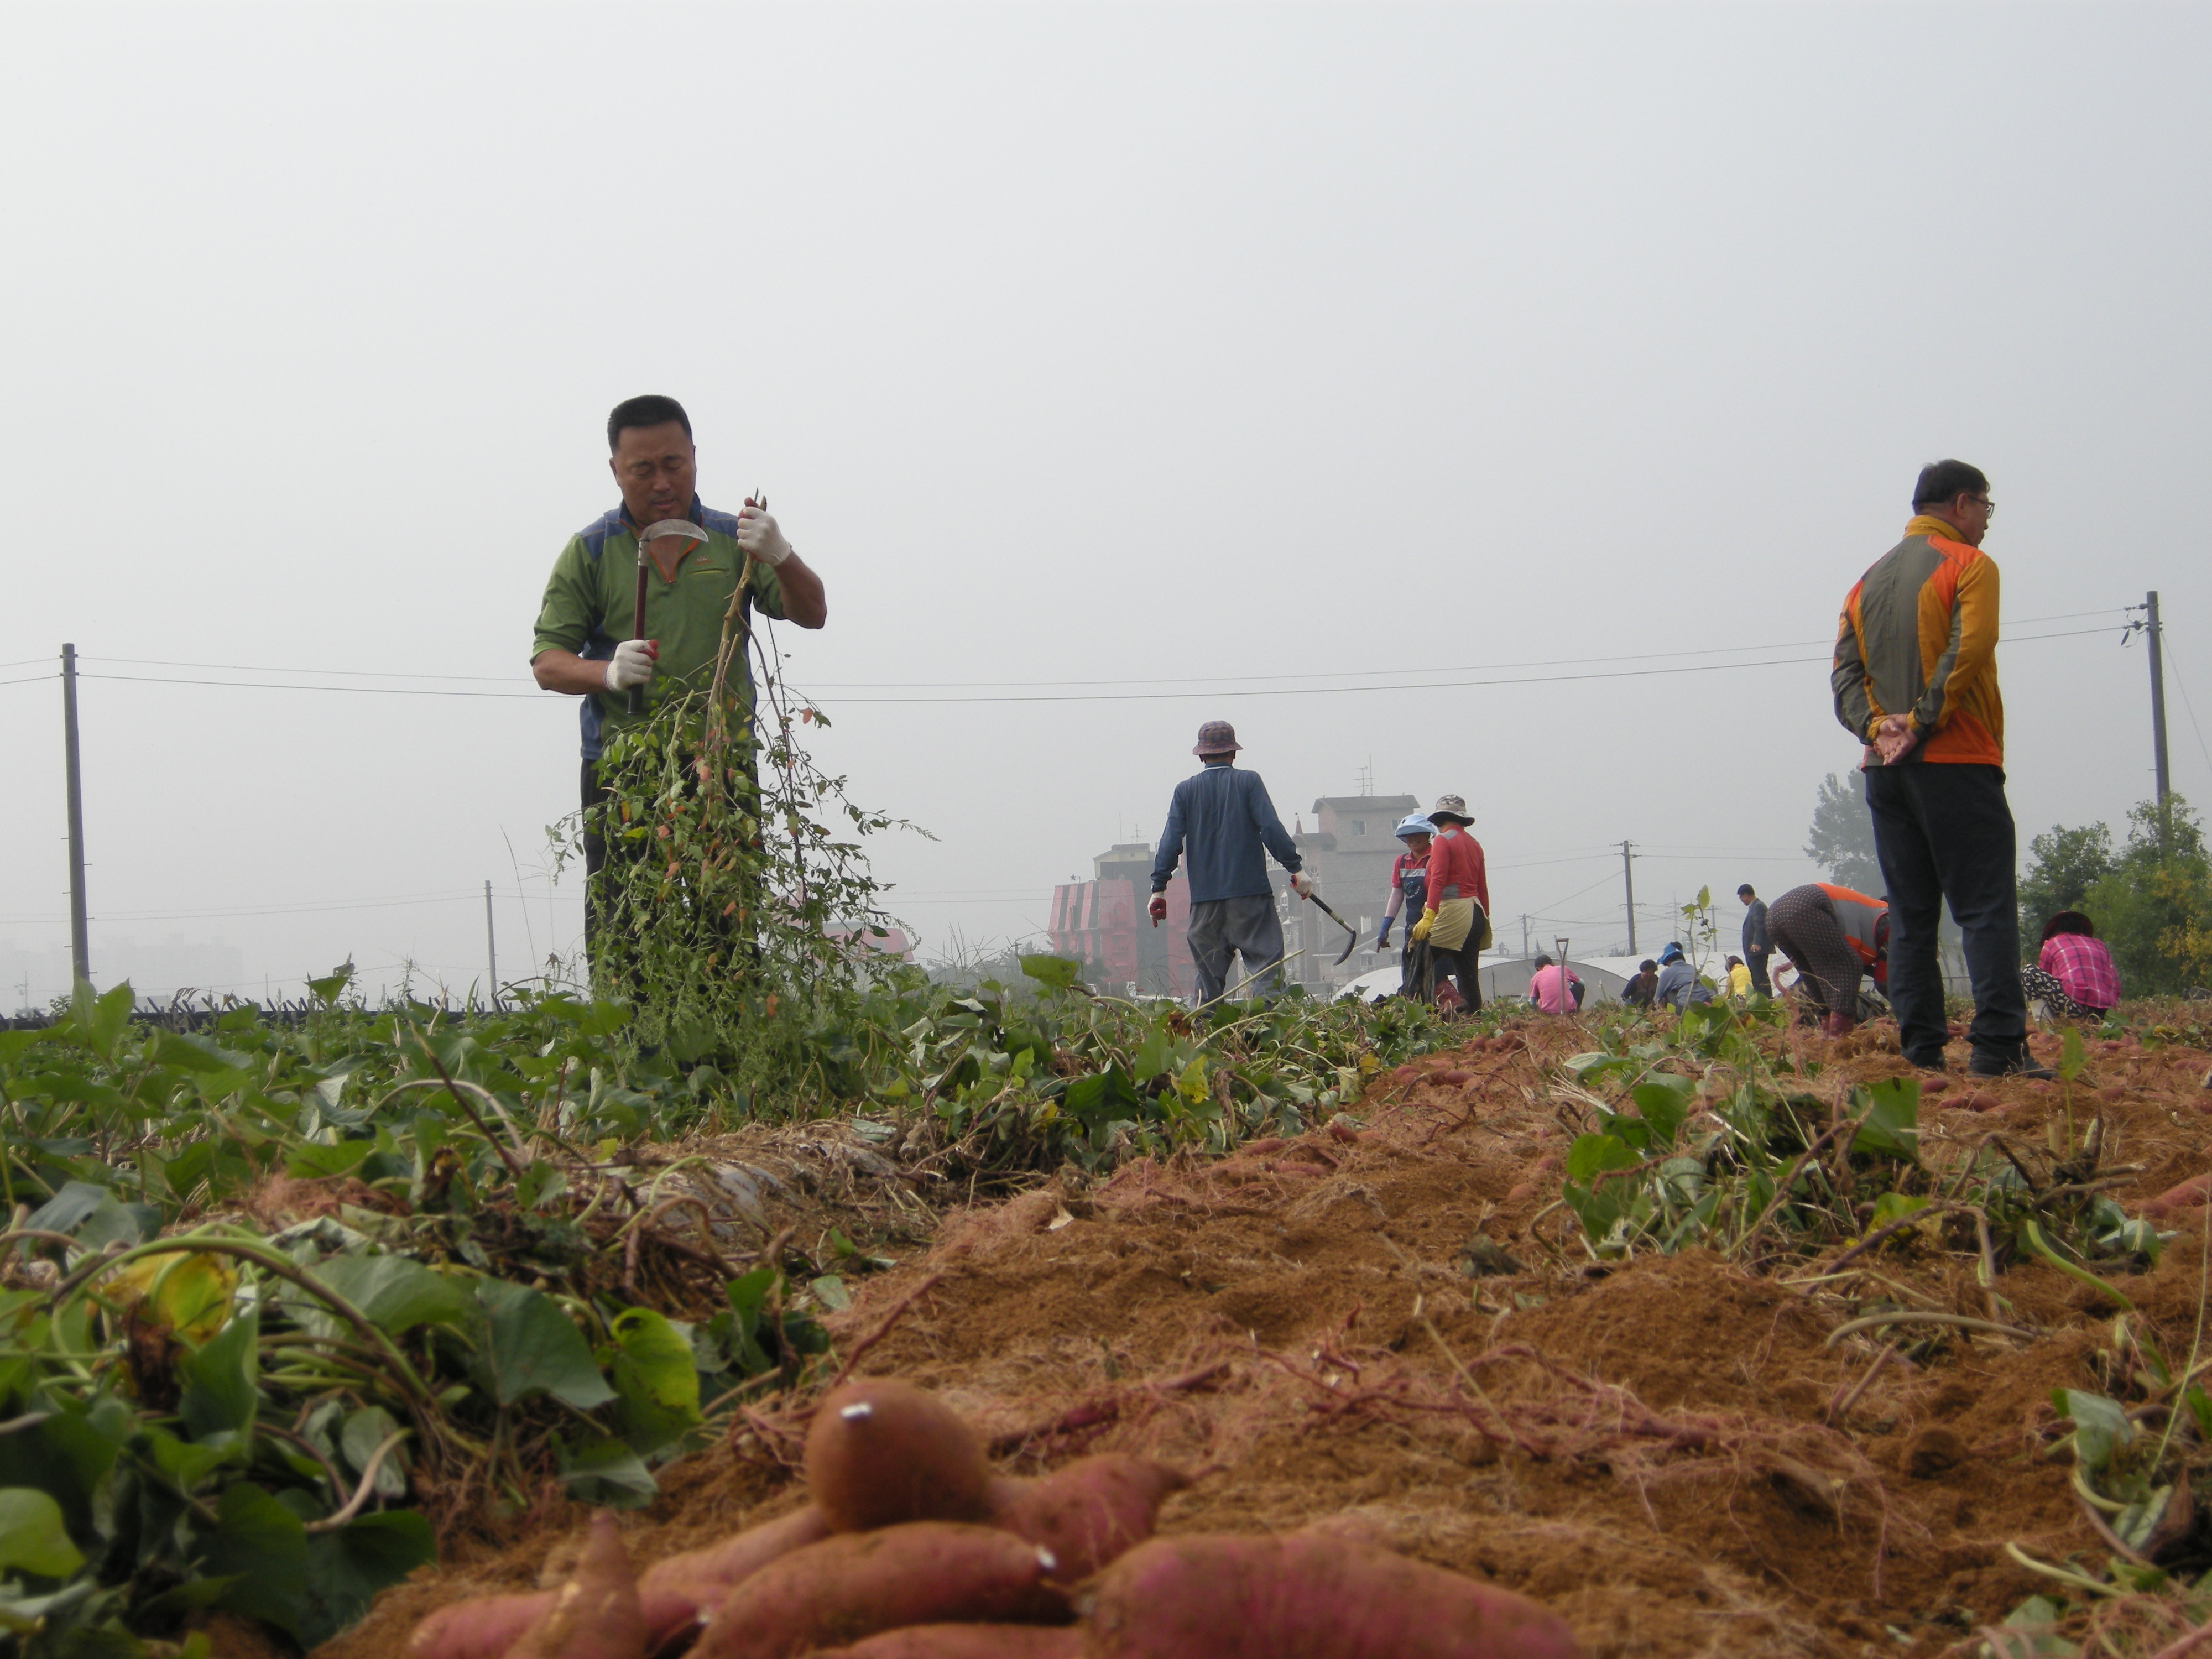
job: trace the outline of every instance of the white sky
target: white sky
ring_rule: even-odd
[[[2005,647],[2011,793],[2023,832],[2122,813],[2151,786],[2144,660],[2115,645],[2122,606],[2163,592],[2176,787],[2212,805],[2212,775],[2181,688],[2212,723],[2212,588],[2197,525],[2208,421],[2208,9],[2203,7],[13,7],[0,12],[0,169],[13,235],[0,270],[0,488],[12,511],[0,679],[45,673],[65,639],[101,674],[180,675],[125,659],[496,679],[380,683],[519,693],[542,581],[562,540],[613,502],[601,431],[615,400],[662,390],[693,412],[708,502],[732,509],[757,485],[830,587],[829,630],[781,637],[836,721],[824,762],[941,839],[887,843],[878,863],[928,945],[1041,928],[1050,890],[1121,833],[1155,833],[1200,720],[1232,718],[1286,818],[1322,793],[1462,790],[1475,805],[1500,919],[1608,944],[1620,936],[1619,838],[1644,843],[1639,897],[1793,884],[1818,778],[1855,757],[1828,711],[1824,647],[1847,585],[1898,537],[1917,465],[1957,453],[1991,473],[2008,627],[2109,633]],[[373,990],[408,961],[459,988],[483,971],[482,881],[499,888],[503,970],[574,936],[580,907],[537,877],[543,826],[574,805],[575,706],[565,699],[355,695],[87,680],[82,698],[94,978],[111,983],[173,935],[256,994],[353,955]],[[0,836],[0,1001],[49,996],[65,926],[58,689],[0,684],[10,767]],[[1437,671],[1704,648],[1817,659],[1790,666],[1471,689],[1346,692],[1338,686],[1481,678]],[[910,683],[1146,680],[1200,697],[950,704]],[[1197,676],[1279,676],[1265,696]]]

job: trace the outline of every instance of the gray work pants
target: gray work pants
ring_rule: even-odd
[[[1279,976],[1275,970],[1284,954],[1284,935],[1273,895],[1263,894],[1193,902],[1191,907],[1188,938],[1196,972],[1200,1003],[1218,1000],[1229,982],[1228,972],[1232,952],[1242,957],[1244,974],[1255,976],[1239,996],[1263,996],[1273,994]]]

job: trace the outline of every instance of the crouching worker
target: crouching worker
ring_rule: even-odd
[[[1861,980],[1869,972],[1877,988],[1887,988],[1890,916],[1886,902],[1834,884],[1807,884],[1781,895],[1770,905],[1768,924],[1775,945],[1797,969],[1799,987],[1825,1031],[1832,1036],[1846,1034],[1859,1023]]]
[[[1411,933],[1415,943],[1427,945],[1434,981],[1454,983],[1460,1005],[1471,1014],[1482,1007],[1478,956],[1492,941],[1484,850],[1467,831],[1473,822],[1462,795],[1442,795],[1427,817],[1437,829],[1429,853],[1423,914]]]
[[[2023,988],[2029,1005],[2043,1004],[2046,1018],[2101,1021],[2120,998],[2117,970],[2106,945],[2095,937],[2094,921],[2081,911],[2065,910],[2052,915],[2044,927],[2037,964],[2022,969]]]

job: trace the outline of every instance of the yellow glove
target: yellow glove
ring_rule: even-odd
[[[1415,943],[1425,943],[1429,936],[1437,915],[1437,908],[1433,907],[1425,907],[1420,918],[1413,926],[1410,936]]]

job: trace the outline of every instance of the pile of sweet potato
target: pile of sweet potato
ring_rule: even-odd
[[[1533,1601],[1323,1531],[1263,1537],[1150,1536],[1160,1503],[1188,1482],[1178,1471],[1130,1455],[1094,1455],[1036,1480],[994,1476],[975,1431],[934,1395],[890,1379],[866,1379],[835,1390],[817,1408],[805,1453],[811,1505],[717,1544],[635,1570],[610,1515],[598,1514],[568,1581],[557,1589],[485,1597],[447,1607],[422,1622],[410,1639],[408,1659],[653,1659],[689,1651],[697,1659],[1571,1659],[1581,1651],[1563,1623]]]

